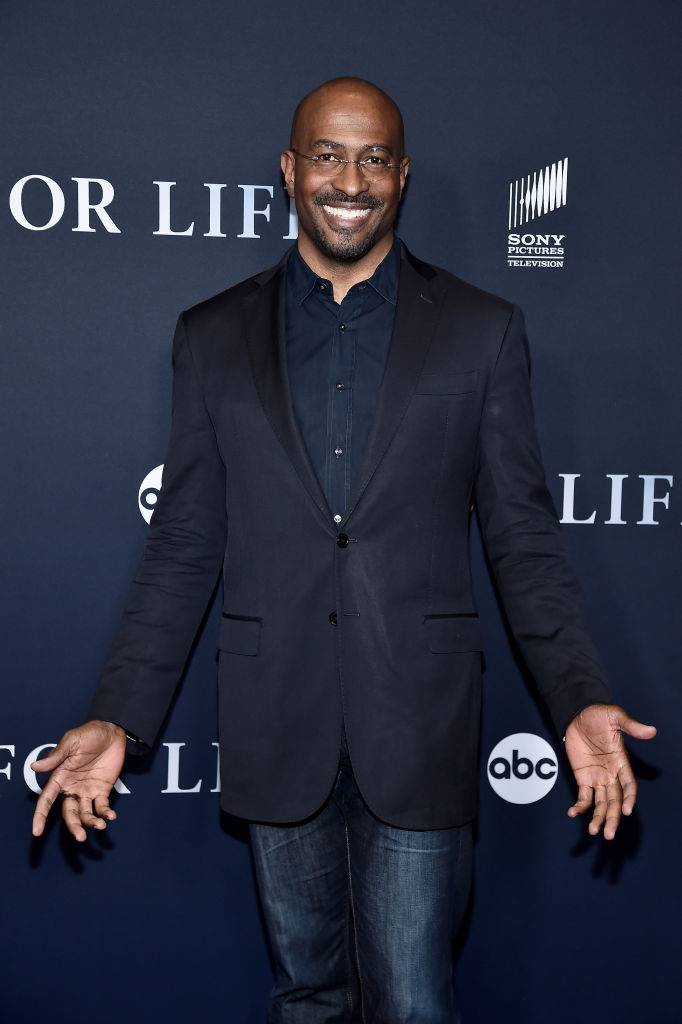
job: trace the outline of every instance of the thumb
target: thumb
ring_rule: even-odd
[[[63,761],[67,755],[68,751],[66,745],[60,741],[50,753],[30,763],[31,770],[45,771],[52,769]]]
[[[625,710],[620,708],[621,712],[618,717],[618,725],[621,731],[634,738],[645,740],[654,738],[657,734],[657,730],[655,726],[643,723],[631,717]]]

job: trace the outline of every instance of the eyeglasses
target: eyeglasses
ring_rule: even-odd
[[[317,172],[326,177],[331,177],[335,175],[345,166],[349,164],[357,164],[365,176],[371,178],[379,178],[384,176],[392,169],[400,166],[400,163],[390,163],[384,157],[373,153],[359,160],[353,160],[341,159],[333,153],[327,152],[312,156],[300,152],[292,147],[292,151],[312,163],[316,168]]]

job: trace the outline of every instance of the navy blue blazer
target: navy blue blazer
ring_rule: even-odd
[[[401,828],[432,829],[462,824],[478,813],[478,768],[483,636],[472,592],[469,558],[469,518],[476,507],[483,539],[511,629],[560,738],[572,717],[587,704],[613,700],[589,632],[580,586],[568,559],[560,522],[545,480],[531,399],[529,346],[521,308],[415,257],[403,243],[394,326],[376,413],[343,521],[337,526],[310,461],[293,412],[285,359],[284,268],[289,251],[273,266],[180,313],[174,335],[172,419],[162,487],[120,625],[87,715],[120,723],[150,746],[154,745],[220,572],[225,589],[218,641],[218,721],[222,809],[250,820],[278,823],[297,821],[318,810],[334,785],[343,720],[351,759],[361,794],[378,817]]]

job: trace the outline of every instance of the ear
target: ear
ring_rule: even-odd
[[[280,155],[280,165],[284,177],[288,195],[292,198],[294,197],[294,189],[295,171],[294,173],[295,161],[294,154],[289,150],[283,150]]]
[[[405,182],[408,174],[410,162],[410,157],[406,155],[401,162],[400,173],[400,191],[401,195],[404,188]]]

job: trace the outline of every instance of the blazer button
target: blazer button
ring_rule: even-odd
[[[328,617],[331,624],[336,625],[337,623],[337,614],[335,610],[330,612]]]
[[[350,538],[347,534],[342,532],[338,535],[337,540],[337,545],[343,548],[347,546],[349,542]]]

